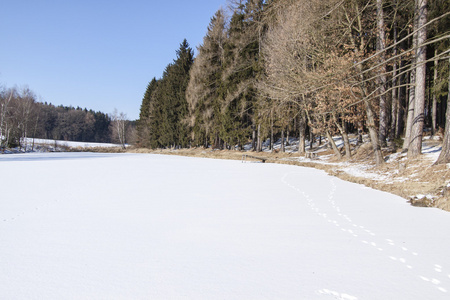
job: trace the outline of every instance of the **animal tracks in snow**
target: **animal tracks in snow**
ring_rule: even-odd
[[[287,178],[296,172],[285,174],[280,181],[297,191],[306,201],[311,210],[321,217],[328,223],[344,233],[348,234],[357,239],[362,243],[377,251],[386,253],[386,258],[393,262],[398,264],[407,270],[416,274],[418,278],[436,288],[443,293],[449,292],[443,285],[450,286],[450,276],[440,264],[433,264],[429,270],[418,271],[414,266],[414,261],[419,259],[419,253],[389,238],[380,240],[374,232],[366,228],[364,225],[355,223],[342,209],[338,204],[335,198],[337,188],[334,177],[330,179],[330,190],[327,197],[327,201],[317,201],[304,191],[297,186],[289,183]],[[331,295],[338,299],[358,299],[355,297],[324,289],[317,292],[319,294]],[[427,272],[428,276],[421,274]]]
[[[54,206],[56,203],[60,202],[60,199],[56,198],[54,199],[49,200],[46,202],[36,204],[36,206],[32,206],[28,208],[21,208],[25,210],[26,211],[22,211],[19,213],[14,213],[10,212],[11,217],[3,216],[3,218],[0,218],[0,220],[7,224],[9,222],[20,220],[21,218],[37,213],[41,211],[44,211],[50,207]]]

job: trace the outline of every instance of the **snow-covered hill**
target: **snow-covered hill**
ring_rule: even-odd
[[[328,176],[323,171],[295,166],[141,154],[41,153],[0,156],[0,295],[5,299],[446,299],[450,296],[450,214],[441,210],[412,207],[399,197]]]

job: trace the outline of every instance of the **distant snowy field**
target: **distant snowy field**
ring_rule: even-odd
[[[8,149],[4,150],[5,154],[19,153],[30,152],[63,152],[67,150],[66,148],[82,149],[97,148],[118,148],[122,146],[120,144],[106,143],[81,142],[67,141],[61,140],[41,139],[26,138],[26,144],[23,140],[21,143],[23,147],[19,147],[12,149]],[[128,146],[127,144],[124,146]]]
[[[64,141],[60,140],[38,139],[34,139],[35,144],[48,145],[53,146],[53,145],[75,148],[86,148],[105,147],[107,148],[112,147],[121,147],[121,145],[119,144],[107,143],[100,143],[84,142]],[[29,144],[33,143],[33,139],[28,139],[28,144]]]
[[[0,299],[333,299],[450,299],[450,213],[436,209],[411,207],[402,198],[330,177],[320,170],[292,166],[142,154],[42,153],[0,155]]]

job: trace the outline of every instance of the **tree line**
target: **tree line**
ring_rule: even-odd
[[[433,135],[441,134],[444,140],[442,153],[438,162],[450,162],[449,106],[450,56],[450,3],[445,0],[271,0],[229,1],[229,10],[220,9],[212,17],[202,44],[198,47],[196,57],[186,41],[181,44],[174,62],[168,65],[161,79],[154,78],[149,84],[143,99],[138,124],[138,144],[149,147],[213,147],[219,149],[241,148],[243,144],[251,142],[254,151],[261,151],[263,140],[269,139],[272,145],[275,139],[296,135],[299,139],[298,152],[305,153],[305,139],[313,141],[315,136],[326,136],[337,156],[352,157],[352,148],[348,135],[368,133],[377,165],[384,163],[382,149],[400,147],[408,154],[408,158],[415,158],[422,153],[422,139],[425,131],[429,129]],[[331,137],[337,134],[343,136],[344,148],[338,150]]]
[[[107,143],[112,142],[118,142],[125,144],[124,138],[119,134],[125,131],[115,124],[122,124],[124,129],[126,117],[116,111],[111,116],[102,112],[84,109],[79,107],[65,106],[56,106],[52,104],[38,102],[35,94],[28,87],[20,88],[6,88],[4,87],[0,89],[0,149],[19,147],[26,148],[27,138],[36,138],[71,141]],[[128,127],[132,127],[132,122],[126,121]]]

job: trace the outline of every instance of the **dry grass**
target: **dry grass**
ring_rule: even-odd
[[[366,166],[371,173],[380,174],[379,178],[370,178],[351,175],[344,171],[341,162],[332,157],[327,160],[327,164],[319,163],[313,159],[306,160],[297,153],[279,153],[263,152],[259,153],[227,150],[215,150],[199,148],[173,150],[167,149],[152,150],[148,149],[127,149],[127,153],[146,153],[220,159],[242,160],[242,155],[247,154],[266,158],[268,163],[277,163],[317,168],[325,171],[329,174],[344,180],[365,185],[372,188],[388,192],[403,197],[413,205],[427,207],[437,207],[450,212],[450,188],[446,186],[450,183],[450,169],[448,165],[433,166],[433,162],[424,156],[415,160],[407,160],[399,155],[380,167],[376,167],[373,162],[373,151],[370,144],[364,144],[355,151],[351,160],[347,162],[345,166]],[[331,154],[331,151],[320,152],[320,156]],[[247,157],[247,161],[257,161],[259,160]],[[427,196],[421,197],[416,196],[420,194]],[[392,153],[383,153],[387,156]]]
[[[128,152],[128,149],[124,149],[120,147],[71,147],[66,150],[66,151],[71,152],[86,152],[105,153],[124,153]]]
[[[387,177],[384,181],[376,180],[360,177],[355,177],[345,173],[341,172],[337,175],[342,179],[353,182],[363,184],[367,186],[401,196],[409,201],[413,206],[432,207],[438,207],[445,210],[449,210],[449,196],[443,192],[447,190],[447,185],[450,180],[450,169],[445,165],[433,166],[431,162],[425,159],[412,161],[386,164],[371,171],[380,173]],[[423,195],[423,197],[419,197],[416,195]]]

